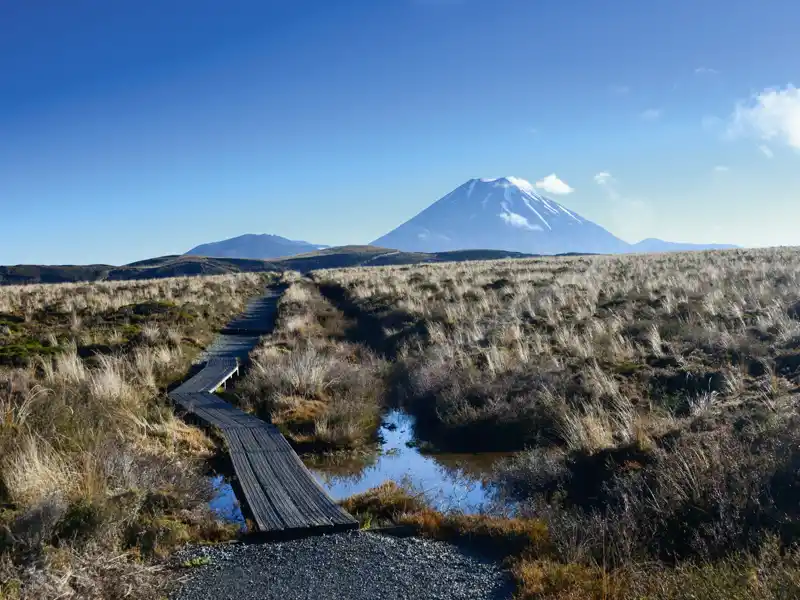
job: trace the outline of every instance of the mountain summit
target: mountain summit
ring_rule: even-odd
[[[409,251],[435,252],[466,249],[487,248],[537,254],[555,254],[571,252],[600,253],[630,252],[630,245],[604,229],[538,192],[531,183],[516,177],[504,177],[493,179],[472,179],[454,190],[393,231],[374,241],[374,245]]]
[[[328,247],[301,241],[290,240],[281,236],[266,234],[247,234],[216,242],[199,245],[185,253],[186,255],[230,258],[267,259],[285,257],[314,251]]]

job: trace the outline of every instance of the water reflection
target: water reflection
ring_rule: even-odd
[[[210,482],[214,491],[214,495],[209,504],[212,511],[221,519],[227,522],[240,524],[243,528],[245,525],[245,519],[242,513],[241,508],[230,483],[221,475],[210,477]]]
[[[393,411],[387,415],[381,433],[383,440],[379,454],[354,460],[309,464],[309,468],[317,479],[336,501],[364,491],[388,481],[410,484],[413,488],[424,492],[440,510],[454,509],[466,512],[478,512],[490,503],[494,494],[493,487],[486,479],[495,463],[508,455],[499,453],[465,454],[436,454],[422,453],[413,446],[413,419],[403,412]]]

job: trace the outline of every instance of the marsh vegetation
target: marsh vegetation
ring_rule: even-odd
[[[416,417],[418,437],[432,448],[461,451],[514,451],[514,456],[495,470],[493,479],[517,518],[540,533],[533,550],[510,550],[522,595],[533,598],[792,597],[798,595],[797,540],[800,455],[797,400],[800,363],[800,253],[794,248],[612,257],[578,257],[318,271],[312,275],[320,290],[357,324],[365,345],[391,360],[386,401]],[[444,518],[452,535],[462,528],[454,515],[438,515],[425,507],[419,529],[436,532],[429,522]],[[408,522],[423,509],[418,506],[393,511],[400,522]]]

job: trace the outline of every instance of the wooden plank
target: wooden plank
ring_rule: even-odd
[[[253,432],[254,436],[257,440],[261,449],[265,451],[276,452],[289,452],[294,453],[294,451],[288,442],[275,426],[271,425],[260,428]]]
[[[277,511],[263,491],[250,464],[246,453],[231,453],[231,458],[238,481],[243,491],[247,505],[254,519],[259,530],[263,532],[282,531],[285,527]]]
[[[274,453],[266,452],[261,454],[275,475],[279,483],[286,491],[292,502],[304,516],[307,523],[319,526],[331,525],[332,523],[307,494],[302,481],[305,474],[288,461],[286,453]]]
[[[168,395],[175,404],[208,425],[218,427],[225,439],[235,472],[244,495],[243,501],[252,515],[260,532],[308,531],[335,528],[354,528],[358,523],[331,499],[314,478],[276,427],[257,418],[215,396],[212,392],[239,371],[239,361],[258,341],[257,335],[270,330],[278,295],[273,293],[251,304],[243,315],[230,323],[226,331],[248,335],[238,342],[229,335],[208,349],[203,369]]]
[[[316,505],[334,525],[345,525],[353,523],[354,519],[336,503],[331,499],[296,454],[292,453],[287,455],[287,460],[296,462],[296,467],[304,473],[304,477],[298,477],[298,481],[303,488],[307,497],[313,500]]]
[[[246,454],[264,494],[278,513],[285,529],[302,529],[313,525],[291,496],[287,487],[280,479],[266,459],[268,454],[255,452]]]

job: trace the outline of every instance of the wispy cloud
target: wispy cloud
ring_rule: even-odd
[[[729,167],[725,165],[716,165],[712,170],[716,173],[725,173],[730,171]]]
[[[535,187],[548,193],[556,195],[566,195],[574,192],[574,189],[565,182],[560,179],[555,174],[551,174],[533,184]]]
[[[790,83],[784,89],[768,88],[746,100],[738,103],[731,118],[728,133],[733,136],[749,135],[764,141],[771,141],[784,143],[800,151],[800,90]]]
[[[640,115],[643,120],[649,121],[653,121],[657,120],[661,118],[663,114],[663,110],[656,108],[651,108],[643,111]]]
[[[713,68],[700,66],[702,67],[697,67],[694,71],[695,75],[718,75],[719,71]]]
[[[763,144],[758,146],[758,149],[766,158],[771,159],[774,157],[774,153],[770,147],[766,145]]]
[[[596,174],[595,174],[593,178],[595,182],[599,185],[604,185],[609,184],[614,182],[614,179],[610,173],[606,171],[602,171]]]

